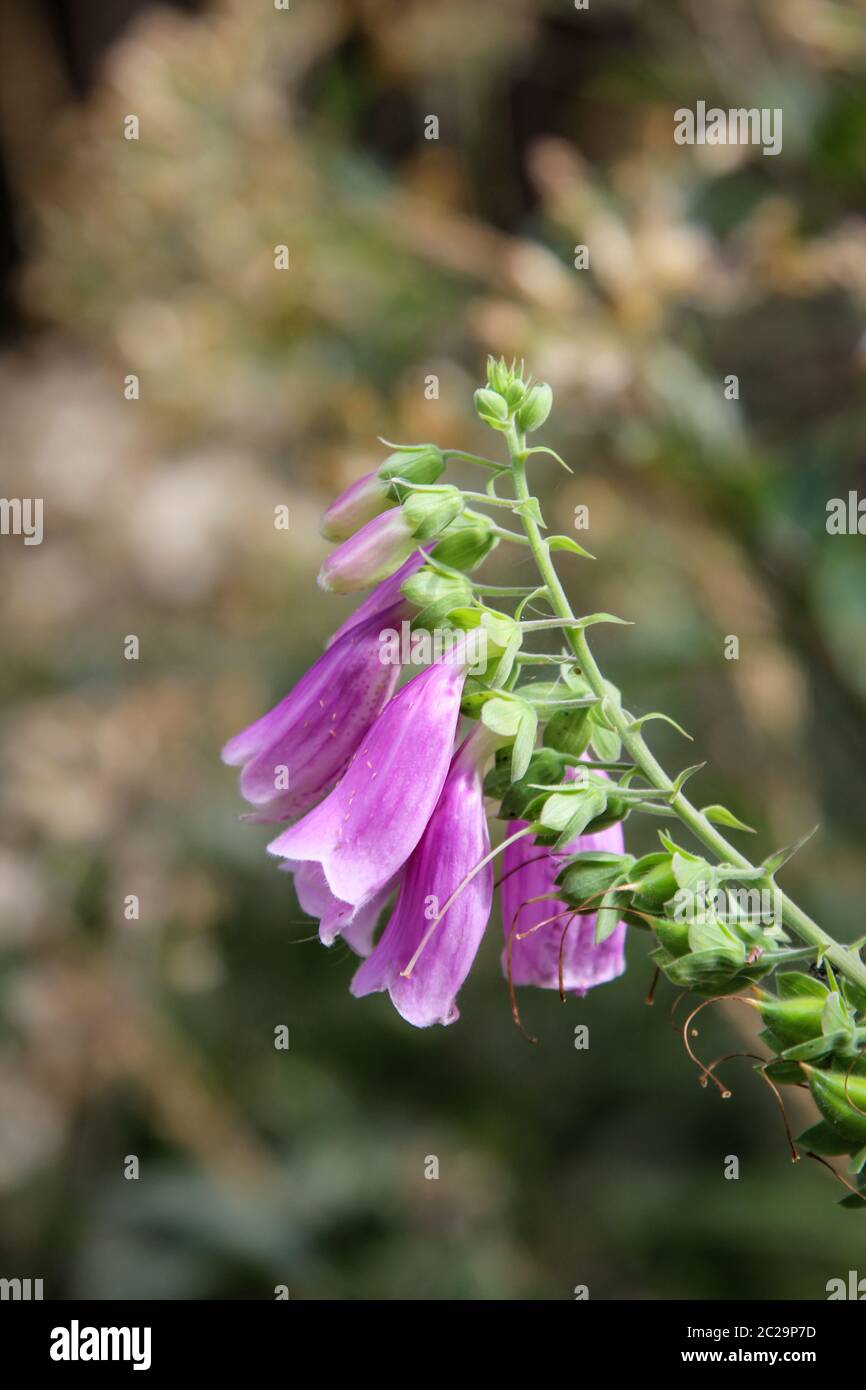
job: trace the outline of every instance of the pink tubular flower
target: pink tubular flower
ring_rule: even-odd
[[[562,948],[562,982],[565,990],[583,996],[592,987],[615,979],[625,971],[625,924],[621,922],[603,943],[595,945],[596,915],[572,915],[574,910],[555,896],[555,880],[569,855],[581,851],[599,850],[622,853],[624,847],[622,825],[617,823],[597,833],[578,837],[557,854],[536,844],[528,837],[517,840],[503,852],[501,904],[506,947],[503,953],[503,970],[508,974],[508,944],[511,936],[510,978],[513,985],[560,988],[560,952]],[[526,822],[509,822],[507,837],[517,832]]]
[[[422,834],[440,794],[451,756],[465,674],[464,653],[456,647],[449,658],[422,671],[396,694],[369,729],[336,787],[321,803],[269,845],[269,852],[291,861],[320,863],[328,889],[337,900],[358,909],[382,892],[408,858]]]
[[[416,547],[412,525],[400,507],[395,507],[376,516],[325,558],[317,579],[321,589],[334,592],[353,592],[385,579],[405,561]]]
[[[377,895],[360,909],[335,898],[328,887],[320,865],[313,862],[295,864],[287,861],[279,867],[293,874],[296,894],[303,911],[319,920],[319,933],[322,943],[330,947],[339,935],[358,956],[368,956],[372,950],[373,938],[379,917],[393,889],[393,884],[389,884]]]
[[[368,729],[392,695],[399,673],[398,665],[381,662],[380,631],[400,622],[410,611],[399,592],[400,584],[423,563],[423,555],[413,555],[399,571],[377,587],[333,636],[326,651],[277,706],[232,739],[221,750],[224,763],[242,767],[240,786],[241,794],[258,809],[252,818],[266,822],[278,821],[302,814],[336,783]]]
[[[351,629],[367,619],[377,615],[384,628],[387,624],[388,615],[386,610],[404,603],[400,590],[402,584],[424,564],[427,547],[418,548],[394,574],[383,580],[358,606],[350,616],[336,631],[327,642],[329,648]],[[396,617],[403,617],[402,613]]]
[[[351,988],[356,997],[387,990],[400,1016],[417,1027],[453,1023],[459,1016],[455,998],[471,968],[490,915],[493,887],[492,867],[487,865],[469,881],[437,923],[434,917],[490,849],[483,799],[481,768],[491,745],[488,732],[478,728],[455,753],[442,792],[422,837],[407,864],[394,911],[377,946],[355,974]]]
[[[340,541],[349,537],[360,527],[395,505],[395,499],[388,496],[388,482],[379,478],[379,469],[374,469],[352,483],[328,506],[322,518],[321,533],[327,540]]]

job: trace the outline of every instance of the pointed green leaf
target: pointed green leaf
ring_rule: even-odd
[[[799,839],[765,859],[762,866],[766,874],[773,875],[797,853],[815,834],[819,827],[816,825]]]
[[[570,537],[563,535],[555,535],[547,539],[547,544],[550,549],[556,551],[566,551],[573,554],[576,554],[584,558],[595,559],[595,557]]]
[[[711,823],[724,825],[737,830],[748,833],[755,833],[754,828],[748,825],[738,818],[732,812],[722,805],[715,804],[702,808],[702,813]]]
[[[812,1150],[820,1155],[829,1157],[847,1154],[850,1150],[850,1143],[842,1136],[826,1120],[821,1120],[806,1130],[796,1138],[796,1143],[804,1148]]]
[[[646,723],[653,720],[660,720],[667,723],[675,729],[684,737],[690,741],[694,741],[692,736],[685,731],[676,721],[666,714],[659,712],[651,712],[633,720],[630,725],[630,729],[634,731],[638,730]]]

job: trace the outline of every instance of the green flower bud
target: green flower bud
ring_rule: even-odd
[[[424,566],[401,584],[401,592],[406,599],[420,610],[413,619],[413,628],[430,628],[444,624],[448,613],[454,608],[471,602],[471,588],[469,581],[455,576],[443,575],[430,566]]]
[[[811,1093],[821,1115],[838,1133],[858,1149],[866,1145],[866,1112],[866,1100],[866,1076],[854,1070],[846,1077],[845,1071],[827,1071],[802,1063],[802,1067],[807,1075]]]
[[[488,517],[476,512],[466,509],[448,526],[433,551],[433,558],[452,568],[467,572],[473,572],[487,555],[499,543],[494,531],[494,524]]]
[[[689,952],[689,945],[688,924],[684,922],[676,922],[663,918],[657,918],[654,923],[655,933],[662,947],[673,957],[680,958]]]
[[[830,1124],[826,1120],[821,1120],[798,1136],[796,1142],[803,1148],[810,1149],[823,1156],[828,1157],[840,1156],[849,1153],[851,1148],[851,1141],[847,1140]],[[802,1082],[802,1072],[793,1083]]]
[[[723,995],[737,992],[744,983],[740,973],[745,960],[745,953],[732,948],[717,948],[690,952],[669,963],[660,962],[668,978],[673,984],[700,994],[713,995]]]
[[[401,510],[415,540],[422,543],[437,536],[449,526],[462,511],[464,505],[462,495],[458,489],[450,485],[442,485],[427,491],[412,492],[401,502]]]
[[[527,390],[526,385],[519,375],[513,374],[503,393],[504,398],[509,408],[510,412],[514,412],[523,402]]]
[[[822,1035],[822,1017],[825,997],[795,996],[783,999],[761,992],[760,997],[746,1000],[758,1012],[770,1030],[773,1038],[784,1050]]]
[[[346,540],[375,517],[393,506],[393,499],[389,497],[387,485],[380,479],[377,471],[373,470],[351,484],[333,501],[324,513],[320,527],[322,536],[329,541],[339,541]]]
[[[592,733],[592,726],[589,720],[589,707],[557,711],[549,720],[544,730],[543,744],[558,751],[578,758],[587,749]]]
[[[516,412],[515,421],[519,430],[527,432],[536,430],[545,422],[551,411],[553,398],[550,386],[545,383],[540,383],[530,388]]]
[[[562,900],[573,906],[580,906],[585,903],[600,900],[604,893],[616,883],[633,862],[631,856],[599,851],[588,851],[576,854],[560,873],[556,880]]]
[[[635,906],[655,912],[675,896],[678,886],[672,870],[672,855],[661,851],[646,855],[634,865],[631,881],[636,884],[635,895]]]
[[[511,373],[503,358],[496,359],[492,356],[488,356],[487,363],[487,377],[490,389],[503,395],[508,388],[511,378]]]
[[[485,795],[502,801],[499,813],[501,819],[527,819],[525,812],[532,803],[544,798],[544,793],[538,791],[537,783],[543,786],[555,785],[562,780],[566,763],[553,749],[538,749],[533,753],[527,772],[517,781],[511,783],[511,761],[508,749],[497,754],[495,765],[487,775],[484,785]]]
[[[603,812],[587,824],[583,833],[588,834],[595,834],[627,818],[630,812],[630,808],[625,800],[614,795],[608,794],[605,807]]]
[[[475,407],[477,413],[483,422],[493,429],[504,430],[508,425],[510,412],[508,405],[502,395],[495,391],[480,387],[474,394]]]
[[[377,470],[377,477],[387,484],[397,477],[419,485],[435,484],[447,465],[443,452],[434,444],[423,444],[417,446],[401,448],[390,454]]]

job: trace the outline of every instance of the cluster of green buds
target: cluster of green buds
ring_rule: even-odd
[[[519,370],[513,362],[509,368],[503,360],[490,358],[487,367],[488,387],[475,391],[475,406],[480,419],[492,429],[504,431],[513,423],[519,431],[526,433],[535,431],[545,423],[551,411],[553,399],[550,386],[545,383],[532,384],[531,378],[524,381],[522,363]]]

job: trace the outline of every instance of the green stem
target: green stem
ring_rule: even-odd
[[[861,988],[866,989],[866,965],[858,957],[829,935],[782,891],[777,889],[784,923],[804,941],[820,950],[832,964]],[[670,807],[700,842],[723,862],[754,872],[755,866],[735,848],[683,793],[679,792],[670,797]],[[648,782],[659,790],[670,793],[673,788],[672,780],[647,746],[640,730],[633,730],[620,707],[609,703],[605,710],[629,754]],[[573,620],[575,616],[558,575],[547,544],[536,521],[522,513],[523,527],[542,579],[548,590],[552,608],[564,620]],[[604,677],[592,653],[584,629],[567,628],[564,635],[590,688],[601,700],[607,696]],[[526,456],[524,442],[513,424],[506,434],[515,494],[518,501],[529,501],[531,496],[526,475]],[[757,880],[761,887],[776,888],[770,876]]]

